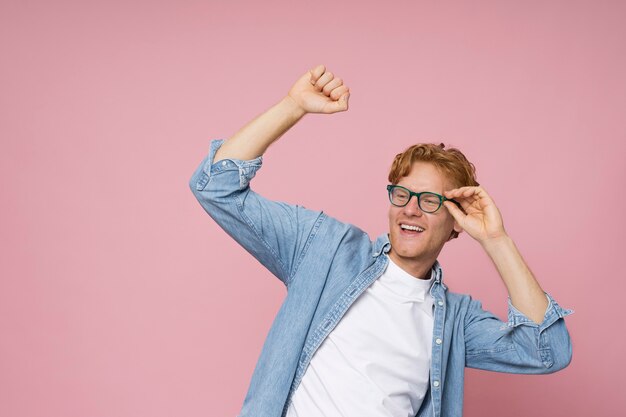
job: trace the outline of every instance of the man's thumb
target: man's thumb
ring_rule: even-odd
[[[348,100],[350,95],[351,94],[347,93],[342,96],[341,96],[339,101],[338,104],[341,110],[347,110],[348,106]]]

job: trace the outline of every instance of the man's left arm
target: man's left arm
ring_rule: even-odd
[[[501,215],[493,200],[481,186],[470,186],[451,190],[444,193],[447,198],[452,198],[461,203],[465,214],[457,206],[450,202],[443,203],[463,230],[480,243],[495,265],[508,291],[512,304],[521,312],[538,324],[542,322],[549,302],[542,289],[522,257],[513,241],[505,231]]]
[[[560,308],[552,298],[545,293],[530,270],[513,241],[505,231],[500,213],[493,200],[482,187],[464,187],[444,192],[446,197],[460,202],[463,212],[451,202],[444,202],[445,206],[463,230],[480,243],[496,267],[509,293],[509,325],[511,330],[523,324],[524,332],[528,330],[527,326],[537,329],[524,337],[502,337],[498,332],[480,331],[489,329],[488,323],[495,321],[491,314],[483,311],[478,303],[475,309],[480,312],[475,315],[476,319],[471,319],[469,327],[476,336],[470,338],[477,346],[468,346],[468,350],[488,352],[495,349],[494,343],[526,340],[540,350],[549,348],[546,344],[546,337],[541,335],[547,328],[572,311]],[[552,348],[567,350],[570,357],[571,347],[565,326],[558,326],[566,333],[563,337],[552,338],[565,341]],[[529,337],[533,333],[538,339],[533,341],[534,337]]]

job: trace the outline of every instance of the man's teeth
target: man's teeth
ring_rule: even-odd
[[[403,229],[411,230],[421,232],[425,231],[424,230],[423,228],[416,226],[414,226],[402,224],[399,226]]]

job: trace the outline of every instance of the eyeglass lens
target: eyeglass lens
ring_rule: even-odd
[[[426,212],[432,212],[436,211],[439,207],[441,203],[440,198],[435,194],[430,193],[426,192],[421,194],[419,200],[419,205],[420,209]],[[391,194],[391,200],[392,204],[399,206],[403,206],[407,204],[411,195],[406,190],[397,187],[392,189]]]

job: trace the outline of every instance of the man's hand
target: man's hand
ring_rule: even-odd
[[[345,86],[340,78],[337,78],[322,65],[318,65],[303,75],[292,87],[287,96],[294,101],[296,105],[306,113],[324,113],[328,114],[347,110],[348,106],[349,88]]]
[[[458,223],[470,236],[478,241],[483,245],[489,241],[498,239],[506,236],[501,215],[493,200],[483,188],[479,186],[467,186],[443,192],[446,197],[458,201],[461,205],[465,213],[458,208],[454,203],[447,201],[443,202],[445,206]]]
[[[453,203],[448,201],[443,202],[445,206],[461,227],[480,243],[496,267],[506,287],[514,307],[538,324],[542,323],[548,305],[548,301],[543,290],[530,270],[513,241],[505,232],[501,215],[493,200],[481,186],[467,186],[443,192],[445,197],[454,199],[460,203],[465,213]]]

